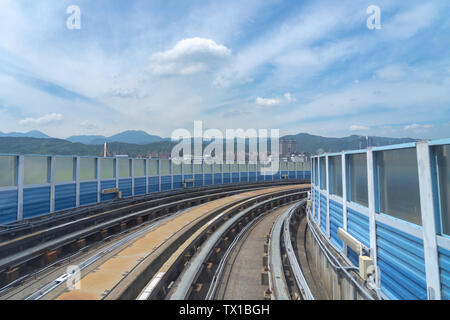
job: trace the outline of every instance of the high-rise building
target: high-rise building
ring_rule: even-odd
[[[284,139],[284,138],[280,140],[280,156],[283,157],[287,157],[293,154],[297,153],[297,145],[295,140],[293,139]]]

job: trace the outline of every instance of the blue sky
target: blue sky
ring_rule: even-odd
[[[345,136],[350,134],[426,138],[450,138],[450,5],[449,1],[362,1],[354,0],[332,1],[283,1],[277,0],[255,1],[149,1],[145,0],[123,1],[115,0],[77,1],[45,0],[41,1],[1,0],[0,5],[0,128],[1,132],[40,130],[52,136],[61,138],[81,134],[98,134],[111,135],[124,130],[137,129],[168,137],[176,127],[192,130],[194,120],[203,120],[203,128],[279,128],[282,134],[305,132],[328,136]],[[67,9],[72,4],[81,8],[81,30],[70,30],[66,27]],[[381,8],[381,30],[368,30],[366,8],[375,4]]]

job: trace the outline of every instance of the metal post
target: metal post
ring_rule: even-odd
[[[427,290],[428,300],[441,300],[440,273],[437,247],[435,213],[433,194],[433,185],[431,173],[431,166],[429,146],[427,141],[421,141],[416,143],[419,182],[423,237]]]
[[[376,227],[375,196],[375,179],[374,160],[374,156],[373,151],[371,146],[367,150],[367,163],[368,185],[368,194],[369,216],[370,245],[370,254],[374,264],[375,271],[375,275],[376,283],[378,287],[380,286],[379,279],[377,259]]]
[[[75,175],[76,193],[76,207],[79,207],[80,205],[80,171],[81,165],[80,161],[81,161],[79,156],[78,155],[75,159]]]
[[[97,157],[96,159],[97,161],[96,165],[97,169],[96,171],[97,187],[97,202],[100,203],[101,201],[101,158]]]
[[[114,159],[115,165],[115,187],[118,188],[119,188],[119,161],[117,157]]]
[[[134,168],[135,160],[133,157],[131,160],[131,170],[132,186],[132,197],[134,197],[135,193],[135,175]]]
[[[173,177],[173,163],[172,159],[169,159],[169,167],[171,178],[171,190],[175,189],[174,188]]]
[[[341,172],[342,170],[342,192],[343,206],[342,204],[343,210],[343,228],[346,232],[347,230],[347,223],[348,225],[347,218],[347,182],[346,161],[346,156],[344,152],[342,152],[341,161],[342,167]],[[343,251],[347,256],[347,246],[345,242],[343,242]]]
[[[20,155],[18,158],[18,168],[17,177],[18,195],[17,216],[17,220],[19,221],[23,219],[23,201],[24,181],[24,155]]]
[[[326,170],[325,168],[326,174],[326,188],[327,208],[327,212],[326,227],[327,237],[330,238],[330,195],[329,177],[330,179],[329,172],[329,157],[327,154],[325,159],[326,161]]]
[[[318,192],[318,212],[317,221],[319,228],[321,224],[321,185],[321,163],[321,161],[320,156],[317,157],[318,161]]]
[[[50,188],[50,213],[53,213],[55,210],[55,163],[56,159],[55,155],[52,155],[50,158],[50,172],[49,176]]]
[[[149,160],[147,157],[144,162],[145,162],[145,166],[144,164],[145,170],[145,178],[146,184],[145,182],[146,190],[146,194],[150,193],[149,192],[149,173],[148,175],[149,167]]]
[[[158,165],[158,169],[159,185],[159,192],[163,191],[162,190],[161,171],[161,159],[158,159],[157,161]]]

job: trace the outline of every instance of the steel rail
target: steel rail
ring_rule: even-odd
[[[302,270],[300,266],[294,250],[292,244],[290,230],[290,221],[292,216],[296,211],[296,210],[302,206],[306,203],[306,199],[305,199],[294,205],[288,209],[288,214],[285,218],[284,223],[284,230],[283,234],[284,240],[284,247],[286,252],[290,267],[294,276],[297,285],[304,300],[314,300],[314,297],[303,274]]]
[[[174,289],[173,287],[173,292],[169,294],[168,299],[173,300],[181,300],[186,298],[189,293],[193,283],[197,277],[205,261],[210,253],[216,246],[222,237],[241,219],[254,210],[272,202],[286,198],[286,197],[298,195],[307,193],[305,191],[299,191],[272,198],[261,202],[250,207],[236,214],[225,222],[205,241],[200,250],[191,260],[189,264],[180,277],[180,281]]]
[[[77,238],[84,237],[94,234],[100,230],[109,228],[122,222],[131,220],[136,217],[148,215],[167,209],[173,208],[177,206],[181,206],[190,202],[200,201],[216,197],[224,197],[240,193],[251,190],[258,190],[258,188],[252,188],[248,189],[241,189],[205,195],[181,200],[131,213],[123,215],[113,219],[109,219],[101,223],[94,223],[88,227],[71,233],[64,233],[64,235],[42,243],[24,250],[23,249],[11,255],[8,255],[0,259],[0,271],[12,267],[22,264],[39,256],[47,250],[52,250],[56,247],[60,247],[77,239]],[[82,220],[91,219],[91,216],[60,226],[50,228],[49,233],[56,228],[65,230],[64,229],[69,225],[73,226]],[[45,239],[45,232],[40,232],[37,236],[36,242],[40,239]]]

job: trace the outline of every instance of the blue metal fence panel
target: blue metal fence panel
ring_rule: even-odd
[[[365,215],[352,209],[347,207],[347,231],[358,240],[367,246],[370,246],[370,237],[369,222],[369,218]]]
[[[199,187],[203,186],[203,175],[201,174],[195,174],[195,179],[194,184],[195,182],[195,187]]]
[[[331,241],[340,249],[342,249],[343,245],[342,241],[338,236],[337,231],[338,233],[338,228],[343,228],[343,208],[341,204],[332,200],[330,200],[330,231]]]
[[[239,173],[237,172],[233,172],[232,175],[232,181],[230,182],[235,183],[239,182]]]
[[[80,205],[86,205],[90,204],[97,203],[97,192],[98,194],[97,187],[97,183],[98,182],[95,181],[91,182],[84,182],[80,183]]]
[[[214,176],[214,184],[222,184],[222,174],[220,173],[215,173]]]
[[[17,220],[17,212],[18,194],[18,190],[9,190],[0,192],[0,224],[10,223]]]
[[[101,181],[101,191],[108,189],[114,188],[116,187],[116,183],[115,180],[109,180],[105,181]],[[113,193],[109,194],[102,194],[101,197],[101,202],[115,199],[116,195]]]
[[[309,179],[310,181],[311,177],[311,171],[305,171],[305,179]],[[301,176],[299,176],[299,179],[301,179]]]
[[[150,193],[155,192],[159,192],[159,177],[157,176],[153,176],[148,178],[148,188]]]
[[[76,185],[77,184],[73,183],[72,184],[56,185],[55,188],[55,211],[63,210],[76,207]]]
[[[262,175],[260,170],[258,170],[257,173],[257,181],[264,181],[265,178],[264,175]]]
[[[256,172],[249,172],[249,181],[252,182],[256,181],[257,177],[256,176]]]
[[[320,226],[323,232],[326,233],[326,229],[327,213],[327,201],[325,196],[324,195],[320,195]]]
[[[446,300],[450,300],[450,251],[445,249],[441,247],[438,248],[439,258],[440,273],[441,285],[441,298]]]
[[[279,170],[278,172],[273,175],[273,180],[280,180],[281,179],[281,175]]]
[[[248,182],[248,172],[240,172],[240,181],[243,182]]]
[[[296,177],[296,172],[294,171],[290,171],[289,174],[289,179],[295,179]]]
[[[119,188],[119,191],[122,192],[122,197],[124,198],[131,197],[132,195],[132,180],[131,178],[127,179],[129,178],[125,179],[120,179],[118,184]]]
[[[182,184],[182,175],[174,175],[173,178],[173,188],[174,190],[179,189],[181,189],[183,187]]]
[[[194,176],[191,174],[187,174],[185,175],[184,176],[184,180],[191,179],[193,179]],[[190,182],[186,184],[186,188],[192,188],[194,185],[195,184]]]
[[[166,191],[171,190],[171,176],[169,175],[165,175],[167,176],[161,176],[161,191]]]
[[[377,222],[377,260],[381,274],[380,279],[382,292],[392,299],[414,299],[427,299],[427,295],[425,269],[423,243],[422,239],[417,238],[385,224]]]
[[[223,176],[223,184],[229,184],[231,181],[231,177],[230,173],[224,173]]]
[[[137,195],[142,195],[146,193],[146,178],[144,177],[140,177],[142,178],[135,178],[134,185],[134,194]]]
[[[25,188],[23,195],[23,219],[34,217],[38,215],[45,214],[50,212],[50,186],[45,186],[43,187],[39,187]]]
[[[204,177],[204,185],[207,186],[212,185],[212,174],[208,173],[207,175],[205,172]]]

